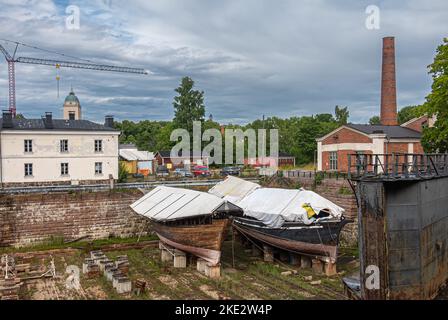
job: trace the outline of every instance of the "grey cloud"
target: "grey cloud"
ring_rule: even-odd
[[[76,70],[61,70],[62,98],[56,99],[55,69],[37,66],[17,66],[18,108],[28,116],[38,116],[49,109],[60,110],[63,98],[73,83],[87,116],[101,122],[105,113],[113,113],[120,119],[170,119],[173,113],[171,104],[175,89],[182,76],[189,75],[195,80],[198,88],[205,91],[207,110],[217,121],[245,123],[265,115],[287,117],[333,111],[335,104],[350,106],[352,122],[366,122],[370,116],[378,113],[380,86],[381,37],[391,35],[396,36],[398,97],[400,106],[422,103],[429,91],[431,82],[426,67],[432,61],[436,47],[446,35],[448,3],[442,0],[431,1],[431,7],[424,1],[326,1],[322,0],[246,1],[168,0],[98,1],[76,1],[82,10],[81,31],[69,31],[64,29],[64,8],[49,1],[15,2],[0,0],[0,17],[3,21],[0,38],[16,37],[20,41],[104,63],[143,67],[155,73],[147,77]],[[377,4],[381,10],[381,30],[369,31],[364,27],[365,9],[370,4]],[[7,96],[6,70],[0,66],[0,104],[5,105]],[[44,56],[48,55],[22,48],[21,54]]]

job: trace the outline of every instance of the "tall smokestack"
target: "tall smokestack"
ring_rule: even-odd
[[[396,82],[395,61],[395,52],[394,37],[385,37],[383,40],[382,72],[381,95],[381,113],[380,117],[382,125],[398,125],[397,116]]]

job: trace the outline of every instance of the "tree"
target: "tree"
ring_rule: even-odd
[[[419,116],[419,109],[422,107],[420,106],[407,106],[403,108],[398,112],[398,122],[400,125],[410,120]]]
[[[433,62],[429,67],[429,72],[432,76],[433,80],[432,89],[431,93],[426,97],[426,101],[424,105],[423,110],[430,116],[436,115],[437,119],[434,124],[434,127],[424,129],[423,131],[422,144],[426,152],[448,152],[448,38],[444,38],[443,43],[437,48],[437,52]]]
[[[344,125],[348,123],[349,115],[348,107],[341,107],[337,105],[336,104],[335,110],[335,114],[336,122],[340,125]]]
[[[369,119],[369,124],[372,125],[379,125],[381,124],[380,117],[378,116],[374,116]]]
[[[118,182],[121,183],[126,182],[128,177],[128,172],[124,164],[120,162],[119,167]]]
[[[203,121],[205,116],[204,93],[203,91],[193,90],[194,82],[190,77],[184,77],[179,87],[174,90],[179,94],[174,99],[173,105],[175,110],[175,115],[173,122],[176,128],[182,128],[187,130],[192,136],[193,126],[193,121]]]

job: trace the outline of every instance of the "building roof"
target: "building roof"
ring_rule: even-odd
[[[46,131],[50,130],[55,131],[65,130],[70,131],[108,131],[119,132],[119,130],[86,120],[74,120],[54,119],[52,120],[53,128],[50,129],[45,127],[44,120],[42,119],[20,119],[14,118],[12,121],[12,128],[3,128],[3,119],[0,119],[0,130],[27,130]]]
[[[407,128],[400,126],[373,125],[363,124],[347,124],[346,126],[361,132],[368,134],[386,134],[390,138],[406,138],[421,139],[421,133],[417,131]]]
[[[159,155],[163,158],[170,158],[170,153],[172,152],[164,150],[163,151],[159,151],[156,153],[161,154]]]
[[[246,196],[257,189],[262,187],[258,184],[244,180],[240,178],[232,176],[228,176],[224,181],[220,182],[208,191],[211,195],[212,194],[236,204]]]
[[[282,158],[295,158],[294,156],[285,152],[283,152],[279,151],[278,156]]]
[[[187,189],[159,186],[132,204],[131,207],[136,213],[144,216],[152,220],[160,222],[165,222],[188,218],[211,215],[220,210],[228,206],[232,209],[239,209],[239,208],[216,196],[203,192]]]
[[[137,149],[137,146],[134,144],[131,143],[127,144],[119,144],[119,149]]]
[[[144,151],[140,151],[135,148],[136,149],[119,149],[119,156],[128,161],[150,161],[154,159],[154,155],[152,152]]]
[[[72,102],[79,104],[80,104],[79,100],[73,91],[73,89],[66,98],[65,101],[65,103]]]
[[[171,151],[168,151],[164,150],[162,151],[157,151],[156,154],[161,154],[159,155],[163,158],[171,158]],[[207,158],[201,154],[190,153],[190,158]],[[185,157],[177,157],[180,158],[187,158]]]

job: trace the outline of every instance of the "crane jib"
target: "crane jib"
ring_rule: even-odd
[[[104,71],[123,72],[127,73],[146,74],[148,73],[144,69],[138,68],[123,67],[106,65],[95,64],[89,63],[84,63],[65,61],[54,60],[23,57],[21,57],[16,60],[16,62],[21,63],[35,64],[53,66],[58,66],[68,68],[75,68],[95,70]]]

